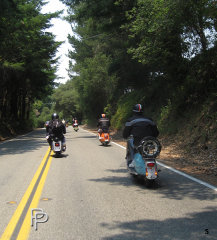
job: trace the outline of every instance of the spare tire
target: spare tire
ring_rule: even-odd
[[[141,147],[142,155],[146,158],[155,158],[160,154],[161,150],[161,145],[159,141],[159,140],[154,137],[150,136],[147,136],[142,139],[140,143]]]

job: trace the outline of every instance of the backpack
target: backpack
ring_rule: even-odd
[[[62,132],[62,126],[61,121],[60,121],[57,119],[53,121],[51,127],[52,131],[54,135],[61,134]]]

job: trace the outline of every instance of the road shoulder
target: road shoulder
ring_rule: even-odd
[[[160,162],[185,173],[200,180],[204,181],[212,185],[217,186],[217,166],[213,162],[206,158],[205,153],[204,155],[200,154],[200,155],[195,153],[195,157],[191,154],[188,155],[184,150],[182,150],[178,144],[171,141],[171,139],[161,138],[160,139],[162,146],[162,150],[159,158],[158,159]],[[112,142],[113,141],[125,147],[126,147],[126,140],[122,139],[121,132],[111,131]],[[97,129],[91,128],[83,124],[82,128],[91,132],[97,134]]]

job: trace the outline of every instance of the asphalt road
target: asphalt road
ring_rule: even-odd
[[[157,184],[152,188],[148,188],[142,183],[135,180],[128,174],[125,164],[125,150],[114,144],[106,147],[102,146],[95,136],[81,129],[77,133],[69,126],[66,133],[67,150],[61,158],[54,157],[47,159],[49,166],[41,175],[44,180],[44,185],[38,185],[27,199],[34,198],[34,193],[39,198],[37,206],[49,215],[49,220],[44,223],[39,223],[37,232],[29,223],[24,227],[29,229],[28,239],[35,240],[95,240],[99,239],[106,240],[115,239],[129,240],[140,239],[178,240],[187,239],[217,239],[217,197],[216,192],[162,167]],[[48,149],[45,139],[45,130],[41,129],[0,145],[0,236],[2,236],[12,217],[42,161]],[[23,222],[19,218],[18,223],[12,221],[15,229],[9,239],[18,239],[20,229]],[[27,214],[30,222],[30,211],[25,206],[21,219]],[[38,193],[36,188],[41,188],[42,192]]]

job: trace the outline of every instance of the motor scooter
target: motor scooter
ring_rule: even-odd
[[[149,185],[153,184],[154,182],[158,177],[158,172],[161,170],[158,170],[157,165],[156,158],[160,153],[161,149],[161,145],[159,141],[155,138],[150,136],[151,137],[146,137],[141,140],[138,146],[134,146],[133,140],[133,136],[130,136],[127,143],[128,144],[127,151],[127,158],[126,156],[128,172],[135,177],[143,178]]]
[[[109,132],[100,132],[102,131],[99,132],[98,130],[98,134],[99,140],[102,144],[103,145],[105,146],[109,144],[110,142],[110,137]]]
[[[65,152],[65,147],[63,145],[61,140],[57,137],[52,136],[54,137],[50,138],[52,139],[52,144],[51,144],[53,152],[57,155],[60,155],[64,150]]]
[[[76,123],[73,124],[73,129],[77,132],[79,129],[78,124]]]

